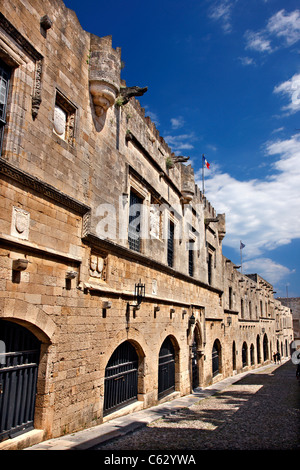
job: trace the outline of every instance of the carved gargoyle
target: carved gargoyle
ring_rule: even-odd
[[[185,162],[187,162],[190,158],[191,157],[177,156],[172,156],[172,159],[174,163]]]
[[[131,97],[138,96],[142,96],[148,89],[148,87],[143,87],[143,88],[136,86],[132,86],[134,87],[122,87],[121,86],[119,95],[116,101],[120,101],[122,105],[123,105],[127,104]]]

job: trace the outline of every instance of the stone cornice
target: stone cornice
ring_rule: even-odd
[[[101,249],[119,256],[128,260],[138,262],[144,265],[174,277],[196,285],[219,295],[223,294],[222,290],[214,287],[201,281],[189,276],[186,274],[176,270],[158,261],[148,257],[138,252],[133,251],[128,248],[115,243],[107,239],[103,239],[92,233],[86,233],[86,235],[82,238],[83,242],[90,246],[100,247]]]
[[[90,207],[86,205],[66,194],[60,191],[54,187],[43,181],[37,178],[18,168],[2,158],[0,158],[0,173],[45,196],[78,213],[83,215],[90,211]]]

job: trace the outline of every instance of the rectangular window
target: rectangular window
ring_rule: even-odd
[[[141,228],[140,223],[142,208],[143,200],[138,195],[131,191],[130,194],[129,218],[128,235],[129,248],[140,253],[141,249]]]
[[[75,141],[75,119],[76,107],[65,97],[61,93],[57,91],[55,104],[54,115],[53,132],[57,135],[63,140],[70,144],[70,145],[74,145]]]
[[[173,222],[169,220],[168,233],[167,255],[167,259],[168,265],[169,267],[173,267],[174,259],[174,224]]]
[[[210,253],[208,253],[208,258],[207,262],[208,266],[208,284],[211,285],[212,279],[212,254]]]
[[[10,69],[0,60],[0,155],[2,150],[2,145],[4,130],[6,123],[6,119],[7,101],[9,84],[10,76]]]
[[[229,308],[231,311],[232,307],[232,287],[229,287]]]
[[[194,245],[194,240],[190,240],[189,243],[189,275],[192,276],[194,275],[194,249],[193,243]]]

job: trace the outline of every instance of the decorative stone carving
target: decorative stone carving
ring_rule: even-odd
[[[12,219],[11,234],[12,235],[21,239],[23,239],[28,240],[29,234],[30,215],[29,212],[17,207],[13,207]]]
[[[106,259],[100,256],[95,255],[91,255],[90,262],[90,268],[89,273],[91,278],[92,277],[98,279],[105,280],[106,278]]]
[[[91,34],[89,61],[89,83],[90,91],[96,115],[101,116],[114,104],[120,85],[121,55],[121,51],[118,47],[115,51],[112,47],[112,37],[108,36],[101,38]]]
[[[90,91],[92,96],[93,102],[95,108],[95,112],[98,117],[105,113],[109,107],[110,107],[114,104],[116,97],[116,89],[112,86],[107,83],[101,82],[94,80],[95,81],[90,80]]]
[[[63,139],[65,139],[66,128],[67,118],[67,114],[62,108],[57,105],[55,105],[54,116],[54,131],[57,135]]]
[[[41,17],[40,22],[41,25],[44,30],[47,30],[51,28],[52,26],[52,20],[50,19],[48,15],[43,15],[45,16]]]
[[[42,100],[41,96],[42,88],[41,77],[42,79],[42,60],[38,60],[37,62],[36,60],[35,78],[34,89],[32,97],[32,115],[33,119],[35,119],[38,113],[39,108]]]
[[[150,207],[150,236],[153,238],[159,239],[160,235],[160,212],[159,208],[152,204]]]
[[[138,96],[142,96],[148,89],[148,87],[143,87],[143,88],[136,86],[132,86],[134,87],[121,87],[120,92],[118,98],[121,105],[123,105],[127,104],[131,97]]]
[[[181,192],[183,197],[183,201],[184,203],[188,203],[192,200],[195,193],[195,181],[193,168],[189,165],[185,165],[181,164]]]

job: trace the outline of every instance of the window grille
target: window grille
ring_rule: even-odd
[[[131,190],[130,195],[129,220],[128,233],[128,238],[129,248],[140,253],[141,249],[141,244],[140,231],[141,233],[140,220],[141,212],[143,200],[133,192]]]
[[[168,232],[168,236],[167,255],[167,259],[168,265],[169,267],[173,267],[174,257],[174,223],[170,221],[169,220]]]
[[[6,126],[6,118],[7,102],[8,92],[10,77],[10,71],[4,63],[0,61],[0,152],[1,154],[4,129],[5,124]]]

